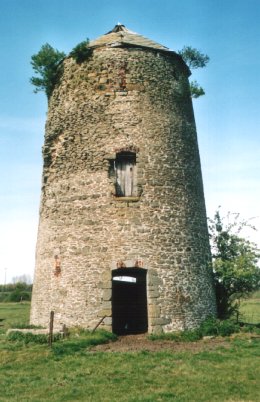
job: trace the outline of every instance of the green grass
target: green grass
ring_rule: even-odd
[[[29,320],[30,302],[24,302],[20,303],[0,303],[0,318],[3,318],[4,320],[0,322],[0,334],[6,332],[7,329],[11,327],[21,327],[29,324]]]
[[[260,291],[257,291],[249,298],[242,301],[240,307],[240,313],[241,315],[240,320],[250,323],[255,324],[259,324],[260,322]]]
[[[54,343],[53,350],[46,345],[28,344],[21,342],[10,342],[2,336],[0,343],[0,381],[1,385],[0,402],[9,401],[31,401],[35,402],[50,401],[123,402],[192,401],[206,402],[211,401],[258,401],[260,393],[260,366],[257,362],[260,356],[259,338],[252,338],[244,335],[230,340],[228,348],[223,348],[201,352],[192,351],[174,352],[165,351],[157,352],[120,353],[92,352],[88,340],[92,338],[88,332],[74,333],[71,339]],[[17,321],[18,307],[12,304],[6,312],[10,325],[12,320]],[[28,314],[28,305],[20,305],[20,315],[25,321]],[[97,334],[97,338],[103,335]]]
[[[0,381],[2,385],[0,401],[78,401],[175,401],[225,401],[229,400],[238,401],[257,401],[260,390],[259,380],[260,370],[256,363],[257,353],[259,359],[259,345],[256,340],[233,342],[230,349],[207,352],[193,353],[189,352],[177,353],[162,352],[152,353],[145,352],[133,353],[91,353],[87,349],[68,355],[58,356],[44,346],[21,347],[15,350],[2,350],[1,357]]]

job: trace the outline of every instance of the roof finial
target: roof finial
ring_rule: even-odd
[[[119,21],[111,31],[107,32],[107,34],[121,32],[121,31],[126,32],[131,32],[121,23]]]

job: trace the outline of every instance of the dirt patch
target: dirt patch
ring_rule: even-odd
[[[220,347],[228,348],[230,345],[230,343],[222,338],[205,339],[195,342],[187,342],[165,341],[160,340],[156,341],[152,341],[147,338],[147,335],[144,334],[140,335],[136,335],[120,336],[117,341],[106,344],[98,345],[90,349],[93,352],[97,351],[116,352],[131,352],[148,351],[152,352],[167,351],[165,350],[178,352],[185,351],[190,351],[197,352],[209,350],[213,350]]]

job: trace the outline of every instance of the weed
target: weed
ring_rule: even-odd
[[[197,341],[205,336],[229,336],[234,333],[239,332],[240,329],[238,324],[230,320],[219,320],[212,317],[210,317],[202,323],[200,327],[194,330],[187,330],[180,332],[164,333],[157,335],[153,334],[149,336],[149,339],[154,340],[170,340],[175,341],[190,342]]]
[[[179,332],[163,333],[158,335],[152,334],[147,337],[151,340],[167,340],[179,342],[188,342],[197,341],[201,339],[201,335],[198,330],[189,330],[191,331],[186,330],[186,331]]]
[[[12,326],[12,328],[17,329],[44,329],[44,327],[30,324],[24,323],[23,323],[17,322],[19,323],[14,323]]]
[[[70,338],[66,339],[61,342],[55,344],[52,349],[55,356],[68,355],[73,354],[87,348],[100,344],[106,343],[110,341],[115,341],[117,338],[115,334],[103,330],[99,330],[94,333],[83,329],[79,329],[79,332],[73,332],[73,329],[70,333]]]
[[[13,342],[21,342],[25,344],[33,343],[40,344],[47,344],[48,342],[48,335],[46,334],[34,334],[30,332],[29,332],[11,331],[7,336],[7,340]],[[58,334],[58,333],[53,335],[53,341],[56,341],[61,339],[61,334]]]
[[[238,324],[231,320],[223,320],[215,319],[214,317],[210,317],[202,323],[199,329],[200,332],[202,336],[229,336],[234,333],[239,332],[239,324]]]

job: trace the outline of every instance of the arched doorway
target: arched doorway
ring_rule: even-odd
[[[148,327],[147,306],[147,295],[146,276],[147,272],[145,269],[137,268],[120,268],[112,271],[112,328],[113,332],[119,335],[134,334],[143,333],[147,332]]]

